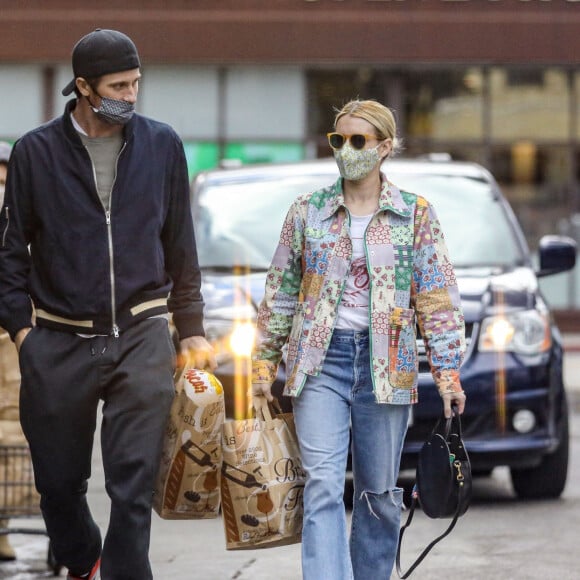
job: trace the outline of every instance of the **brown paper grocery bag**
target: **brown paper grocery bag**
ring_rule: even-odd
[[[17,351],[7,332],[0,328],[0,416],[6,408],[15,408],[18,412],[20,387],[20,377],[18,356]],[[12,417],[3,416],[2,419],[8,419]],[[18,414],[16,414],[16,420],[18,420]]]
[[[0,511],[7,519],[11,516],[17,516],[36,515],[40,514],[40,497],[35,487],[33,470],[29,448],[19,421],[0,418]],[[8,409],[4,408],[0,414],[0,417],[7,416]]]
[[[227,548],[229,550],[273,547],[301,542],[303,511],[303,494],[305,475],[302,467],[292,414],[277,413],[273,418],[267,406],[261,406],[261,417],[245,420],[226,421],[223,426],[223,456],[221,485],[222,495],[222,512]]]
[[[176,384],[176,393],[166,430],[161,461],[155,488],[153,506],[156,512],[164,519],[201,519],[214,518],[218,516],[220,504],[220,481],[222,454],[221,449],[221,433],[225,412],[223,388],[220,382],[213,374],[186,366],[180,374]]]

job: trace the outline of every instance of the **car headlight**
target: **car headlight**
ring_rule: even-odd
[[[532,355],[547,351],[551,348],[551,342],[550,323],[547,313],[536,310],[525,310],[485,318],[482,323],[478,349],[482,352],[513,352],[525,355]]]

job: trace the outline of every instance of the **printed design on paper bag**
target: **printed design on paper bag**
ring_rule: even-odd
[[[220,382],[213,374],[206,373],[202,373],[198,370],[193,368],[185,370],[184,377],[193,388],[195,393],[198,394],[204,393],[212,390],[217,395],[223,394],[223,388]]]
[[[301,533],[303,510],[303,492],[305,476],[295,438],[284,420],[263,421],[257,419],[226,422],[224,426],[222,477],[222,497],[224,522],[228,549],[242,548],[281,542],[288,538],[299,538]]]
[[[268,536],[270,533],[268,518],[268,514],[274,507],[269,494],[267,484],[259,482],[256,478],[257,473],[263,478],[261,471],[261,467],[257,467],[252,473],[245,471],[223,461],[222,466],[222,475],[241,486],[248,489],[257,488],[256,498],[258,498],[256,508],[262,513],[266,515],[266,521],[268,528]],[[259,519],[251,514],[247,513],[240,516],[240,520],[245,524],[251,527],[258,527],[260,523]]]
[[[181,449],[187,457],[194,461],[198,465],[203,468],[209,468],[209,470],[204,470],[197,479],[203,477],[202,488],[207,494],[204,511],[214,511],[210,504],[210,497],[218,488],[218,471],[217,466],[218,446],[208,452],[191,440],[191,433],[185,430],[182,434],[182,444]],[[200,492],[189,490],[184,491],[184,497],[193,503],[199,502],[201,498]]]
[[[154,508],[162,517],[170,519],[198,519],[213,518],[218,516],[221,501],[220,488],[222,454],[221,445],[221,433],[225,412],[222,386],[218,379],[210,373],[187,367],[180,375],[177,391],[166,430],[163,453],[154,498]]]
[[[263,521],[267,529],[254,531],[248,530],[242,531],[241,540],[246,541],[253,540],[258,536],[262,537],[280,535],[279,527],[283,526],[285,521],[283,515],[278,520],[279,524],[278,528],[271,528],[269,515],[275,507],[270,491],[268,483],[264,481],[264,477],[259,466],[250,473],[223,461],[222,466],[222,476],[251,491],[246,497],[248,512],[240,515],[240,522],[251,528],[258,528]],[[281,474],[276,477],[276,482],[272,487],[278,484],[285,484],[292,482],[305,475],[301,467],[295,466],[292,458],[283,458],[275,463],[274,472]],[[285,511],[303,510],[303,491],[304,481],[299,484],[290,487],[287,491],[285,500],[282,507]],[[261,517],[257,512],[264,515]]]

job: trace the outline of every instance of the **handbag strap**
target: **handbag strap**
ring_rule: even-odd
[[[464,501],[465,487],[461,482],[459,488],[459,496],[456,510],[452,520],[446,530],[429,544],[422,552],[405,573],[401,572],[400,557],[403,536],[405,531],[410,525],[413,518],[414,512],[418,502],[418,495],[414,487],[412,503],[409,514],[405,523],[400,529],[396,557],[396,568],[398,576],[402,580],[408,578],[411,574],[427,555],[435,545],[448,535],[453,530],[459,518]]]
[[[455,405],[452,408],[452,413],[450,417],[440,417],[432,431],[433,434],[438,433],[442,435],[446,441],[448,440],[450,435],[454,434],[458,435],[461,440],[462,438],[462,428],[460,415],[457,411]]]

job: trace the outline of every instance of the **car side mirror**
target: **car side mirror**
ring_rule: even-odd
[[[546,235],[541,238],[539,244],[539,269],[536,273],[538,277],[547,276],[567,271],[574,268],[576,261],[577,246],[576,241],[569,237],[553,235]]]

